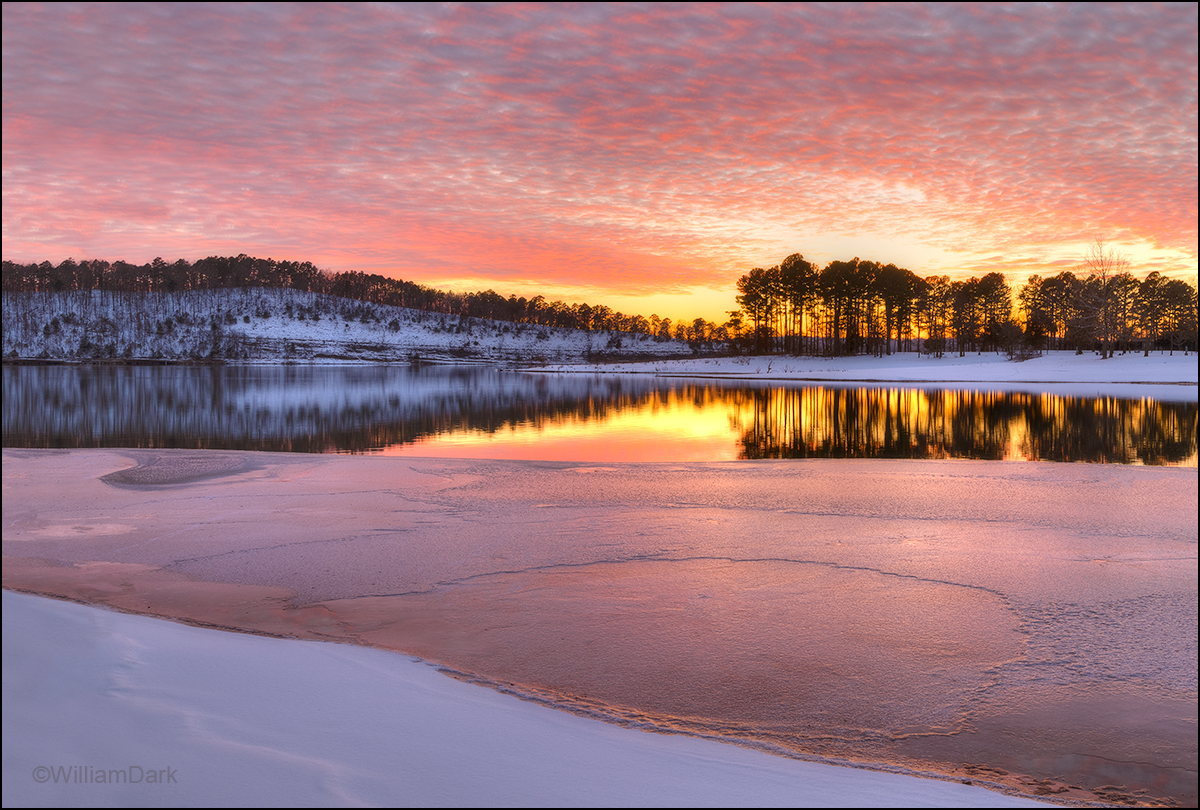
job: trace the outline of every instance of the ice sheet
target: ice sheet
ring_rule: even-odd
[[[1078,787],[1095,799],[1116,784],[1189,803],[1195,796],[1196,595],[1196,470],[1187,469],[977,462],[846,461],[615,465],[250,454],[242,467],[188,451],[4,451],[4,584],[212,624],[311,638],[336,638],[414,652],[531,697],[622,722],[727,736],[801,752],[953,771],[965,764],[1008,771],[1005,778],[1030,790]],[[140,465],[156,474],[139,473],[111,474]]]

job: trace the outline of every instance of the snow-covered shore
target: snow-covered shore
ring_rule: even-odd
[[[6,591],[3,595],[3,802],[5,806],[619,806],[1034,807],[1042,803],[960,783],[793,760],[701,739],[646,733],[591,721],[448,678],[406,655],[345,645],[281,640],[209,630]]]
[[[1021,362],[1009,361],[1005,356],[992,353],[945,356],[941,358],[911,353],[882,356],[857,356],[833,358],[777,356],[759,356],[662,360],[644,362],[546,366],[545,372],[604,372],[618,374],[645,374],[777,382],[900,383],[920,387],[944,387],[1023,391],[1086,396],[1106,395],[1135,398],[1146,397],[1176,401],[1197,401],[1198,364],[1196,354],[1152,352],[1147,358],[1140,353],[1121,354],[1105,360],[1095,353],[1076,354],[1072,351],[1055,351]]]
[[[5,293],[2,355],[6,361],[50,360],[75,362],[137,360],[299,363],[469,363],[564,372],[646,374],[802,382],[888,382],[965,387],[987,387],[1095,395],[1098,385],[1113,396],[1196,399],[1197,367],[1195,353],[1132,352],[1101,360],[1097,354],[1057,351],[1017,363],[998,353],[932,356],[911,352],[882,356],[819,357],[767,356],[687,357],[721,348],[632,333],[601,331],[594,332],[488,320],[385,306],[291,290],[238,289],[169,293]]]

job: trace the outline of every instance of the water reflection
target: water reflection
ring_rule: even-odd
[[[1197,404],[1162,402],[1149,399],[1089,398],[1026,393],[890,388],[831,388],[809,387],[743,391],[737,408],[744,417],[741,441],[743,458],[900,458],[1080,461],[1101,463],[1196,464]]]
[[[355,452],[594,461],[646,460],[659,461],[789,458],[974,458],[1196,465],[1197,403],[912,388],[776,387],[631,376],[525,374],[484,368],[376,366],[344,367],[274,366],[15,366],[3,369],[3,444],[20,447],[177,447],[309,452]]]

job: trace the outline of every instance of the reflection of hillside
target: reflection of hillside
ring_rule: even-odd
[[[568,418],[582,421],[602,419],[615,410],[641,404],[689,387],[679,383],[663,385],[649,378],[519,374],[484,368],[384,366],[310,367],[159,366],[38,366],[4,368],[3,442],[5,446],[42,447],[150,446],[309,452],[364,451],[413,442],[441,433],[470,430],[489,433],[519,425],[537,425]]]
[[[740,391],[742,458],[966,458],[1170,464],[1186,462],[1196,455],[1197,404],[1108,398],[1091,399],[1019,393],[907,389],[773,388]]]

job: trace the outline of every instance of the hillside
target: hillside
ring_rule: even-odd
[[[5,293],[3,297],[3,360],[101,360],[361,362],[470,362],[530,366],[552,363],[575,363],[613,359],[645,359],[690,356],[695,352],[687,342],[625,332],[585,331],[481,319],[383,305],[295,290],[251,288],[179,292],[133,293],[82,291],[47,293]]]

